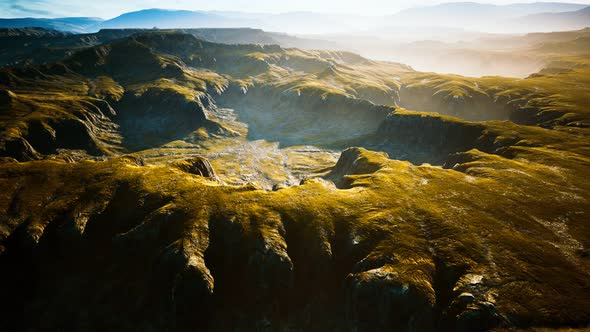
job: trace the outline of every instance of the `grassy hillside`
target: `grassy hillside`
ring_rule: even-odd
[[[212,43],[175,31],[140,33],[81,50],[59,63],[0,69],[0,269],[0,290],[7,300],[0,305],[0,327],[9,330],[240,330],[475,331],[512,328],[585,328],[590,320],[590,229],[587,222],[590,206],[589,74],[588,57],[565,48],[562,53],[546,55],[556,64],[526,79],[495,77],[474,78],[417,72],[402,64],[369,60],[348,52],[308,51],[271,45],[235,45]]]

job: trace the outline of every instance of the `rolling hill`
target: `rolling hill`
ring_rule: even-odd
[[[590,68],[588,55],[554,54],[551,59],[573,64],[520,79],[498,77],[475,78],[419,72],[403,64],[373,61],[348,52],[302,50],[271,45],[212,43],[180,31],[144,31],[81,49],[53,64],[0,68],[0,271],[0,291],[6,298],[0,302],[0,325],[5,330],[206,330],[325,330],[476,331],[549,328],[584,330],[590,319],[589,203],[590,127]]]

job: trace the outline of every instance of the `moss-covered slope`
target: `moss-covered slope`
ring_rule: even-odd
[[[585,328],[590,320],[589,197],[588,83],[584,56],[561,55],[561,65],[523,80],[492,77],[478,79],[418,72],[399,64],[370,61],[349,53],[286,49],[276,46],[214,44],[174,31],[139,34],[78,52],[62,63],[0,70],[0,249],[0,330],[98,331],[103,330],[238,330],[475,331],[509,328]],[[414,112],[398,106],[417,106]]]
[[[517,147],[521,157],[511,160],[473,150],[461,156],[450,170],[387,159],[386,155],[359,149],[346,149],[329,177],[338,187],[314,179],[296,187],[269,192],[246,187],[225,187],[207,179],[184,172],[184,168],[138,165],[134,158],[72,164],[54,161],[5,164],[2,168],[2,264],[3,294],[14,294],[2,312],[5,326],[42,328],[89,329],[125,329],[132,326],[148,329],[255,329],[267,326],[319,330],[340,328],[418,330],[477,330],[500,326],[579,326],[589,320],[587,249],[589,237],[585,214],[590,210],[586,197],[590,184],[580,180],[588,166],[588,158],[569,158],[570,169],[543,165],[558,165],[563,157],[545,149]],[[124,310],[125,314],[113,315],[114,310]]]

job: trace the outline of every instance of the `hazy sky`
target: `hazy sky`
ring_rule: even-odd
[[[150,8],[160,8],[202,10],[226,10],[256,12],[267,12],[272,13],[294,11],[306,11],[361,14],[368,15],[390,14],[405,8],[453,1],[421,0],[332,0],[291,0],[287,1],[271,0],[122,0],[0,0],[0,17],[52,17],[75,16],[87,16],[107,18],[111,18],[125,12]],[[537,2],[539,1],[513,0],[482,0],[486,3],[503,4],[519,2]],[[590,4],[590,0],[567,0],[562,2]]]

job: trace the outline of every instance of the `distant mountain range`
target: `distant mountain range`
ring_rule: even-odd
[[[543,26],[543,29],[537,31],[560,31],[572,29],[581,29],[590,26],[590,7],[586,7],[576,11],[556,13],[545,13],[528,15],[519,20],[519,24],[524,27],[529,26]]]
[[[104,21],[104,19],[87,17],[72,17],[70,18],[55,18],[51,19],[47,18],[20,18],[4,19],[0,18],[0,27],[5,28],[14,28],[37,27],[62,31],[80,33],[92,31]]]
[[[401,11],[389,18],[396,25],[436,26],[464,28],[472,30],[495,32],[501,32],[544,31],[547,24],[554,25],[552,20],[560,21],[559,27],[565,30],[578,29],[582,27],[579,19],[571,22],[564,22],[563,15],[568,16],[586,8],[587,5],[567,3],[547,3],[541,2],[504,5],[496,5],[471,2],[457,2],[425,7],[417,7]],[[590,26],[590,21],[586,18],[585,22],[586,26]],[[547,20],[535,19],[537,17]]]
[[[257,22],[253,20],[238,18],[227,17],[217,13],[195,11],[181,10],[147,9],[139,11],[126,13],[112,19],[100,23],[99,27],[103,29],[106,28],[112,29],[131,28],[151,28],[155,27],[162,28],[182,28],[205,27],[217,27],[221,28],[234,27],[245,27]]]
[[[327,14],[308,12],[294,12],[275,14],[250,14],[246,13],[217,11],[213,12],[157,9],[148,9],[139,11],[127,13],[101,23],[97,27],[102,28],[151,28],[156,27],[164,29],[177,28],[234,28],[247,27],[263,29],[269,31],[280,31],[284,32],[308,34],[320,32],[324,33],[350,31],[364,26],[368,26],[374,18],[351,15]],[[381,18],[376,21],[380,22]]]
[[[425,27],[493,32],[523,32],[579,29],[590,25],[590,8],[580,4],[564,3],[536,3],[501,5],[495,5],[470,2],[459,2],[407,9],[393,15],[370,17],[357,15],[327,14],[308,12],[294,12],[278,14],[263,14],[222,11],[201,11],[150,9],[126,13],[108,20],[87,17],[46,19],[32,18],[0,19],[0,27],[16,28],[21,27],[38,27],[78,33],[85,32],[92,32],[108,28],[201,28],[228,28],[247,27],[298,34],[355,33],[361,33],[365,31],[380,31],[384,34],[394,34],[397,28]]]
[[[569,3],[548,3],[544,2],[530,3],[521,3],[505,5],[497,5],[472,2],[452,2],[432,6],[416,7],[404,10],[392,16],[399,19],[411,19],[417,17],[425,18],[429,17],[436,20],[443,20],[457,24],[455,20],[465,21],[470,20],[474,21],[483,19],[487,20],[494,18],[500,17],[504,19],[509,18],[514,18],[538,13],[561,12],[575,11],[586,7],[586,5]]]

